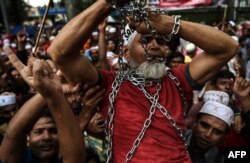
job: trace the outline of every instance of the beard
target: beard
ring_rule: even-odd
[[[159,79],[163,78],[166,74],[166,67],[165,63],[162,62],[158,63],[151,63],[147,61],[146,61],[139,65],[140,64],[134,63],[136,62],[132,59],[130,59],[129,64],[129,66],[133,69],[135,69],[138,75],[145,78],[158,79]]]

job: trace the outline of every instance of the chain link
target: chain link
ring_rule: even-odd
[[[144,93],[145,97],[151,102],[151,106],[149,110],[149,115],[147,119],[145,121],[140,133],[134,142],[132,147],[130,151],[127,153],[125,162],[127,162],[132,159],[133,156],[140,143],[144,136],[146,131],[150,125],[152,120],[152,116],[153,116],[156,110],[156,108],[158,108],[160,112],[164,115],[169,122],[176,131],[178,136],[183,140],[187,150],[187,146],[185,142],[185,139],[183,130],[179,127],[178,126],[175,120],[171,116],[168,112],[166,108],[164,107],[158,102],[159,98],[159,93],[161,89],[161,80],[150,80],[150,81],[142,77],[139,77],[134,70],[130,70],[128,71],[124,71],[124,72],[117,75],[113,83],[112,84],[112,91],[109,96],[110,106],[108,112],[108,116],[105,123],[106,123],[107,129],[107,134],[109,143],[108,154],[107,163],[111,161],[112,157],[112,150],[113,144],[112,140],[113,132],[113,122],[115,114],[115,110],[114,105],[115,98],[120,88],[122,81],[127,80],[128,80],[140,90]],[[182,88],[181,87],[180,82],[177,77],[176,77],[169,71],[167,71],[167,75],[175,84],[180,91],[181,97],[183,97],[183,101],[185,101],[184,93]],[[156,92],[153,97],[150,93],[148,93],[144,87],[150,86],[154,84],[155,83],[157,83],[157,87]]]
[[[124,73],[119,73],[116,77],[112,84],[112,91],[109,96],[110,105],[109,108],[106,121],[105,122],[107,136],[109,144],[108,147],[108,152],[107,163],[111,161],[112,156],[113,140],[112,142],[113,130],[113,121],[115,113],[114,104],[115,98],[118,92],[119,92],[120,86],[124,78]]]
[[[173,75],[170,71],[167,71],[167,76],[172,80],[179,90],[181,98],[182,98],[183,104],[184,106],[187,105],[187,98],[185,96],[184,91],[181,86],[179,79]]]
[[[141,141],[144,136],[146,131],[150,125],[152,121],[152,117],[154,114],[156,110],[156,107],[158,103],[159,97],[159,92],[161,89],[161,83],[159,82],[158,81],[157,86],[156,92],[153,97],[149,97],[152,104],[150,109],[149,112],[150,113],[149,116],[144,123],[144,125],[140,133],[134,142],[133,145],[132,149],[128,152],[126,156],[126,161],[124,162],[127,162],[132,159],[133,156],[135,151],[141,142]],[[147,94],[149,94],[141,84],[138,88],[146,95]]]

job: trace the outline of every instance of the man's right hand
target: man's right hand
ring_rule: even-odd
[[[22,63],[17,57],[15,53],[13,52],[11,48],[10,48],[6,46],[5,45],[4,50],[7,54],[9,59],[12,64],[20,74],[27,84],[38,91],[43,95],[50,95],[50,92],[60,89],[61,91],[62,87],[60,81],[57,77],[55,73],[56,73],[56,68],[52,61],[48,60],[43,60],[32,57],[30,58],[27,66]]]

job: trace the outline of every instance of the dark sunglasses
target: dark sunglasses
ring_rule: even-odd
[[[142,35],[141,37],[142,43],[148,43],[152,41],[154,38],[156,40],[157,44],[161,45],[165,45],[167,43],[163,40],[165,39],[160,38],[156,38],[151,35]]]

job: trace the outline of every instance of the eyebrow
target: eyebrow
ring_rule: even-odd
[[[206,123],[208,122],[204,120],[200,120],[200,122],[207,125],[211,127],[215,130],[217,130],[223,133],[227,132],[226,131],[225,129],[225,131],[214,127],[208,123]]]

